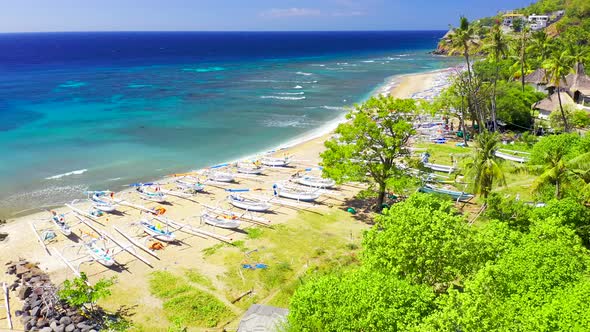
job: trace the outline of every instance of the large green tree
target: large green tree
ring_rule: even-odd
[[[429,317],[421,330],[438,331],[584,331],[590,329],[590,305],[584,299],[590,292],[583,289],[589,285],[587,274],[590,261],[587,252],[581,245],[580,240],[570,228],[558,226],[559,222],[549,218],[530,228],[530,232],[519,239],[517,245],[507,250],[494,262],[489,263],[475,274],[465,285],[462,291],[451,290],[448,296],[441,298],[441,310]]]
[[[335,138],[325,142],[326,150],[321,155],[324,175],[335,180],[340,183],[346,181],[362,181],[376,186],[378,194],[377,209],[381,210],[388,185],[397,178],[405,177],[405,173],[399,167],[397,161],[402,158],[410,155],[408,143],[410,138],[415,132],[411,123],[417,108],[415,101],[408,99],[398,99],[391,97],[380,96],[371,98],[347,115],[349,121],[338,126]]]
[[[452,202],[443,200],[433,195],[421,194],[414,194],[404,202],[393,205],[385,214],[376,218],[376,225],[365,234],[363,242],[364,252],[362,261],[373,269],[389,275],[401,277],[414,283],[430,285],[439,290],[445,290],[451,282],[458,281],[464,276],[472,272],[477,259],[476,247],[472,238],[472,233],[466,222],[465,218],[455,210]]]

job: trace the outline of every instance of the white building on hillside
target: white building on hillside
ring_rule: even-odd
[[[548,15],[539,15],[533,14],[528,17],[528,21],[531,29],[532,30],[534,31],[539,30],[546,28],[550,19]]]

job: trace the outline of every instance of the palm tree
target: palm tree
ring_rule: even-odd
[[[480,194],[486,199],[491,191],[495,182],[502,186],[506,183],[503,171],[501,167],[499,158],[495,157],[495,152],[499,143],[499,134],[485,131],[477,135],[476,140],[476,144],[472,160],[467,164],[468,172],[468,176],[473,179],[472,188],[476,194]]]
[[[470,59],[470,56],[479,45],[479,38],[474,27],[469,22],[467,18],[462,16],[460,20],[460,24],[458,28],[454,28],[448,39],[443,41],[443,45],[447,47],[449,55],[462,55],[465,59],[467,68],[468,90],[468,96],[467,100],[468,108],[480,118],[481,117],[476,99],[474,95],[476,90],[473,85],[473,76]],[[482,128],[480,119],[476,120],[480,125],[480,129]]]
[[[492,98],[491,109],[492,127],[493,131],[497,131],[496,116],[496,100],[497,82],[499,74],[499,63],[501,59],[505,58],[508,51],[508,41],[498,23],[492,29],[489,35],[489,42],[486,46],[489,53],[489,59],[494,62],[495,66],[495,71],[493,81]]]
[[[555,87],[557,94],[565,132],[569,132],[569,127],[562,103],[561,96],[561,83],[566,81],[566,75],[572,71],[572,67],[570,65],[571,58],[566,49],[566,51],[556,48],[544,62],[542,67],[546,70],[546,74],[549,82]]]
[[[569,62],[573,65],[576,74],[582,74],[583,63],[590,61],[590,48],[576,44],[571,43],[567,45],[567,53]]]
[[[462,16],[460,19],[460,24],[458,28],[454,28],[447,41],[443,41],[443,45],[449,47],[448,54],[451,55],[462,55],[465,59],[469,78],[471,79],[472,75],[471,69],[470,56],[473,50],[478,44],[478,37],[475,30],[466,17]]]
[[[539,30],[532,33],[531,37],[530,44],[526,51],[535,55],[536,59],[542,64],[549,56],[553,47],[553,44],[544,30]]]
[[[529,30],[528,25],[520,29],[519,37],[515,44],[513,44],[513,49],[517,55],[511,57],[515,59],[515,65],[519,67],[522,90],[524,94],[525,84],[525,76],[527,68],[527,46],[529,34]]]
[[[562,196],[564,185],[575,181],[580,181],[587,186],[590,182],[590,152],[584,153],[570,160],[566,160],[567,149],[553,149],[546,154],[543,165],[533,165],[538,169],[542,169],[543,171],[533,184],[533,191],[538,191],[545,184],[555,184],[555,197],[559,200]]]

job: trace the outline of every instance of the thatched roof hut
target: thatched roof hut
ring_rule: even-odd
[[[540,110],[540,117],[546,117],[552,112],[559,109],[559,101],[557,91],[548,97],[538,102],[533,105],[533,109]],[[561,98],[562,106],[571,105],[575,105],[574,100],[570,96],[570,95],[565,92],[559,92]]]
[[[544,69],[538,69],[533,72],[525,76],[524,80],[526,84],[527,83],[539,85],[546,85],[548,82],[546,72]]]

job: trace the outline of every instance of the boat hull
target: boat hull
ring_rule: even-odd
[[[427,193],[444,195],[449,197],[456,201],[459,200],[457,201],[465,202],[471,200],[474,196],[474,195],[462,192],[448,190],[431,187],[424,186],[419,189],[420,192]]]
[[[260,201],[255,202],[253,201],[238,198],[232,195],[228,196],[228,202],[234,206],[241,209],[249,211],[260,212],[264,212],[270,209],[270,204]]]
[[[301,177],[296,179],[296,182],[302,185],[319,188],[333,188],[335,185],[335,181],[328,179],[312,177]]]
[[[209,225],[221,228],[228,229],[233,229],[237,228],[241,225],[240,224],[239,220],[235,219],[227,219],[220,216],[213,215],[213,214],[206,213],[201,216],[201,220],[205,223]]]
[[[264,165],[272,167],[284,167],[289,165],[290,161],[289,159],[281,158],[273,158],[267,157],[269,158],[263,158],[259,161]]]

